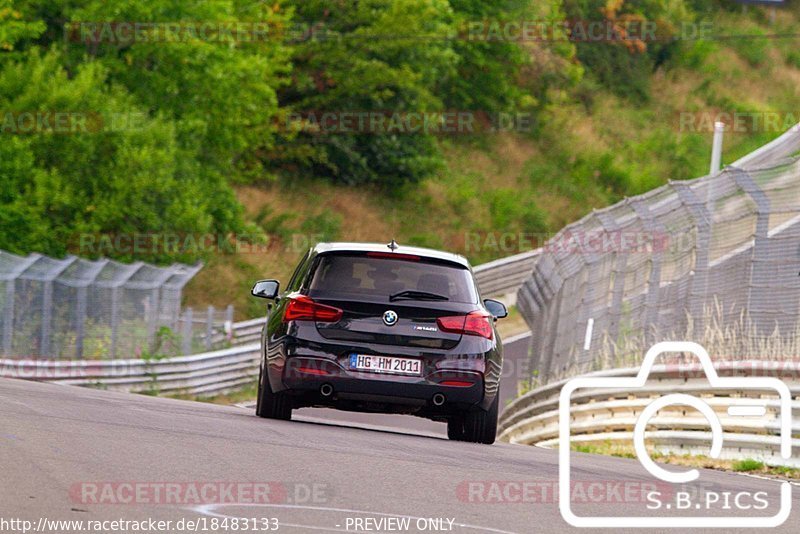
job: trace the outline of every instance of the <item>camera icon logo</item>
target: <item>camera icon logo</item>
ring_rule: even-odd
[[[597,389],[632,390],[643,389],[659,354],[671,352],[690,353],[698,358],[711,388],[716,391],[742,391],[751,390],[775,392],[779,400],[780,455],[783,459],[791,458],[792,434],[791,393],[787,385],[779,379],[770,377],[719,377],[707,352],[701,345],[693,342],[659,342],[648,350],[636,377],[577,377],[567,382],[561,390],[559,400],[559,506],[562,517],[574,527],[649,528],[677,527],[686,528],[758,528],[779,526],[789,517],[791,510],[791,485],[784,481],[780,487],[780,510],[771,517],[682,516],[678,517],[650,516],[619,517],[577,516],[572,509],[570,490],[571,486],[570,441],[571,397],[576,390],[587,388]],[[686,484],[699,479],[699,471],[695,469],[684,471],[668,471],[655,463],[645,448],[645,430],[650,420],[659,410],[672,405],[690,406],[700,412],[708,422],[712,435],[710,457],[719,458],[723,447],[723,431],[721,422],[713,407],[700,398],[682,393],[674,393],[659,398],[648,404],[637,418],[633,434],[634,448],[637,458],[646,471],[658,480],[674,484]],[[764,407],[736,404],[728,407],[728,416],[753,416],[765,413]]]

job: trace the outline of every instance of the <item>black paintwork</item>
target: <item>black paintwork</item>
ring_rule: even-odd
[[[314,300],[345,310],[342,319],[336,323],[316,323],[312,321],[282,322],[289,297],[307,293],[311,276],[323,255],[339,253],[390,252],[384,244],[322,243],[310,249],[300,261],[292,278],[269,307],[266,325],[262,333],[262,373],[266,372],[272,392],[291,394],[293,407],[327,406],[345,410],[411,414],[436,420],[445,420],[451,415],[479,409],[487,410],[498,393],[502,362],[502,344],[493,323],[493,339],[431,330],[439,316],[464,314],[477,310],[488,311],[480,298],[474,303],[409,300],[390,302],[389,298]],[[419,358],[423,360],[423,376],[386,375],[348,369],[348,358],[351,353]],[[465,258],[453,254],[413,247],[400,247],[396,253],[413,254],[440,263],[453,264],[469,270],[472,284],[471,268]],[[399,317],[397,324],[387,327],[381,318],[388,309],[396,311]],[[440,385],[444,379],[475,381],[472,387]],[[302,372],[300,368],[321,369],[332,374],[319,376]],[[431,400],[437,392],[446,396],[446,403],[436,407]],[[319,392],[322,384],[330,384],[335,392],[326,398]]]

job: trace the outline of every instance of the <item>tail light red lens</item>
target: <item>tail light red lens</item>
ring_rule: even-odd
[[[447,380],[439,383],[444,386],[459,387],[469,387],[474,386],[475,382],[468,381],[454,380]]]
[[[326,376],[332,374],[326,370],[309,367],[298,367],[298,371],[302,373],[321,376]]]
[[[317,303],[309,297],[303,295],[299,295],[290,299],[283,316],[283,322],[298,321],[337,322],[342,318],[343,312],[341,309],[335,307]]]
[[[440,330],[453,333],[459,333],[467,335],[475,335],[489,339],[493,339],[493,334],[490,316],[480,311],[475,311],[463,316],[451,316],[441,317],[437,319],[437,323]]]

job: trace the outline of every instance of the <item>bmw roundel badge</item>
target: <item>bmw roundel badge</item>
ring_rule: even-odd
[[[396,324],[398,320],[398,316],[396,312],[392,310],[386,310],[383,315],[383,322],[388,326],[392,326]]]

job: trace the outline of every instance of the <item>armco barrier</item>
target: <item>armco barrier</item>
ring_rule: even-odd
[[[541,249],[537,249],[476,266],[473,271],[481,293],[484,297],[501,296],[516,293],[522,283],[530,274],[537,258],[541,253]]]
[[[0,376],[94,387],[112,390],[159,394],[185,394],[206,395],[226,392],[254,382],[258,375],[259,365],[260,343],[251,344],[200,354],[156,360],[135,359],[98,361],[94,360],[70,361],[0,359]]]
[[[205,395],[225,392],[253,383],[258,374],[261,330],[264,324],[264,317],[230,324],[230,331],[215,335],[214,342],[228,341],[234,347],[200,354],[161,359],[91,360],[64,361],[40,359],[0,359],[0,376],[45,381],[126,391],[166,394],[196,394]],[[478,266],[473,270],[484,297],[513,294],[528,274],[538,251],[532,251]]]
[[[778,402],[766,401],[767,414],[760,417],[729,416],[726,407],[736,403],[747,404],[747,399],[762,398],[763,392],[744,390],[736,392],[712,390],[699,364],[654,365],[645,387],[636,389],[597,389],[577,390],[572,396],[570,415],[570,436],[573,444],[633,444],[633,429],[640,412],[656,398],[672,393],[683,393],[700,397],[714,409],[722,424],[724,431],[722,459],[756,458],[768,464],[800,466],[800,421],[797,417],[800,401],[800,362],[751,361],[715,362],[719,376],[772,376],[783,380],[792,392],[794,417],[792,427],[794,452],[789,462],[779,455]],[[567,379],[531,391],[513,401],[500,416],[499,439],[507,442],[548,447],[559,446],[559,394]],[[681,406],[663,408],[650,422],[647,435],[660,451],[680,454],[707,453],[711,443],[708,424],[703,415]],[[630,368],[595,372],[582,376],[593,377],[627,377],[636,375],[639,369]]]

